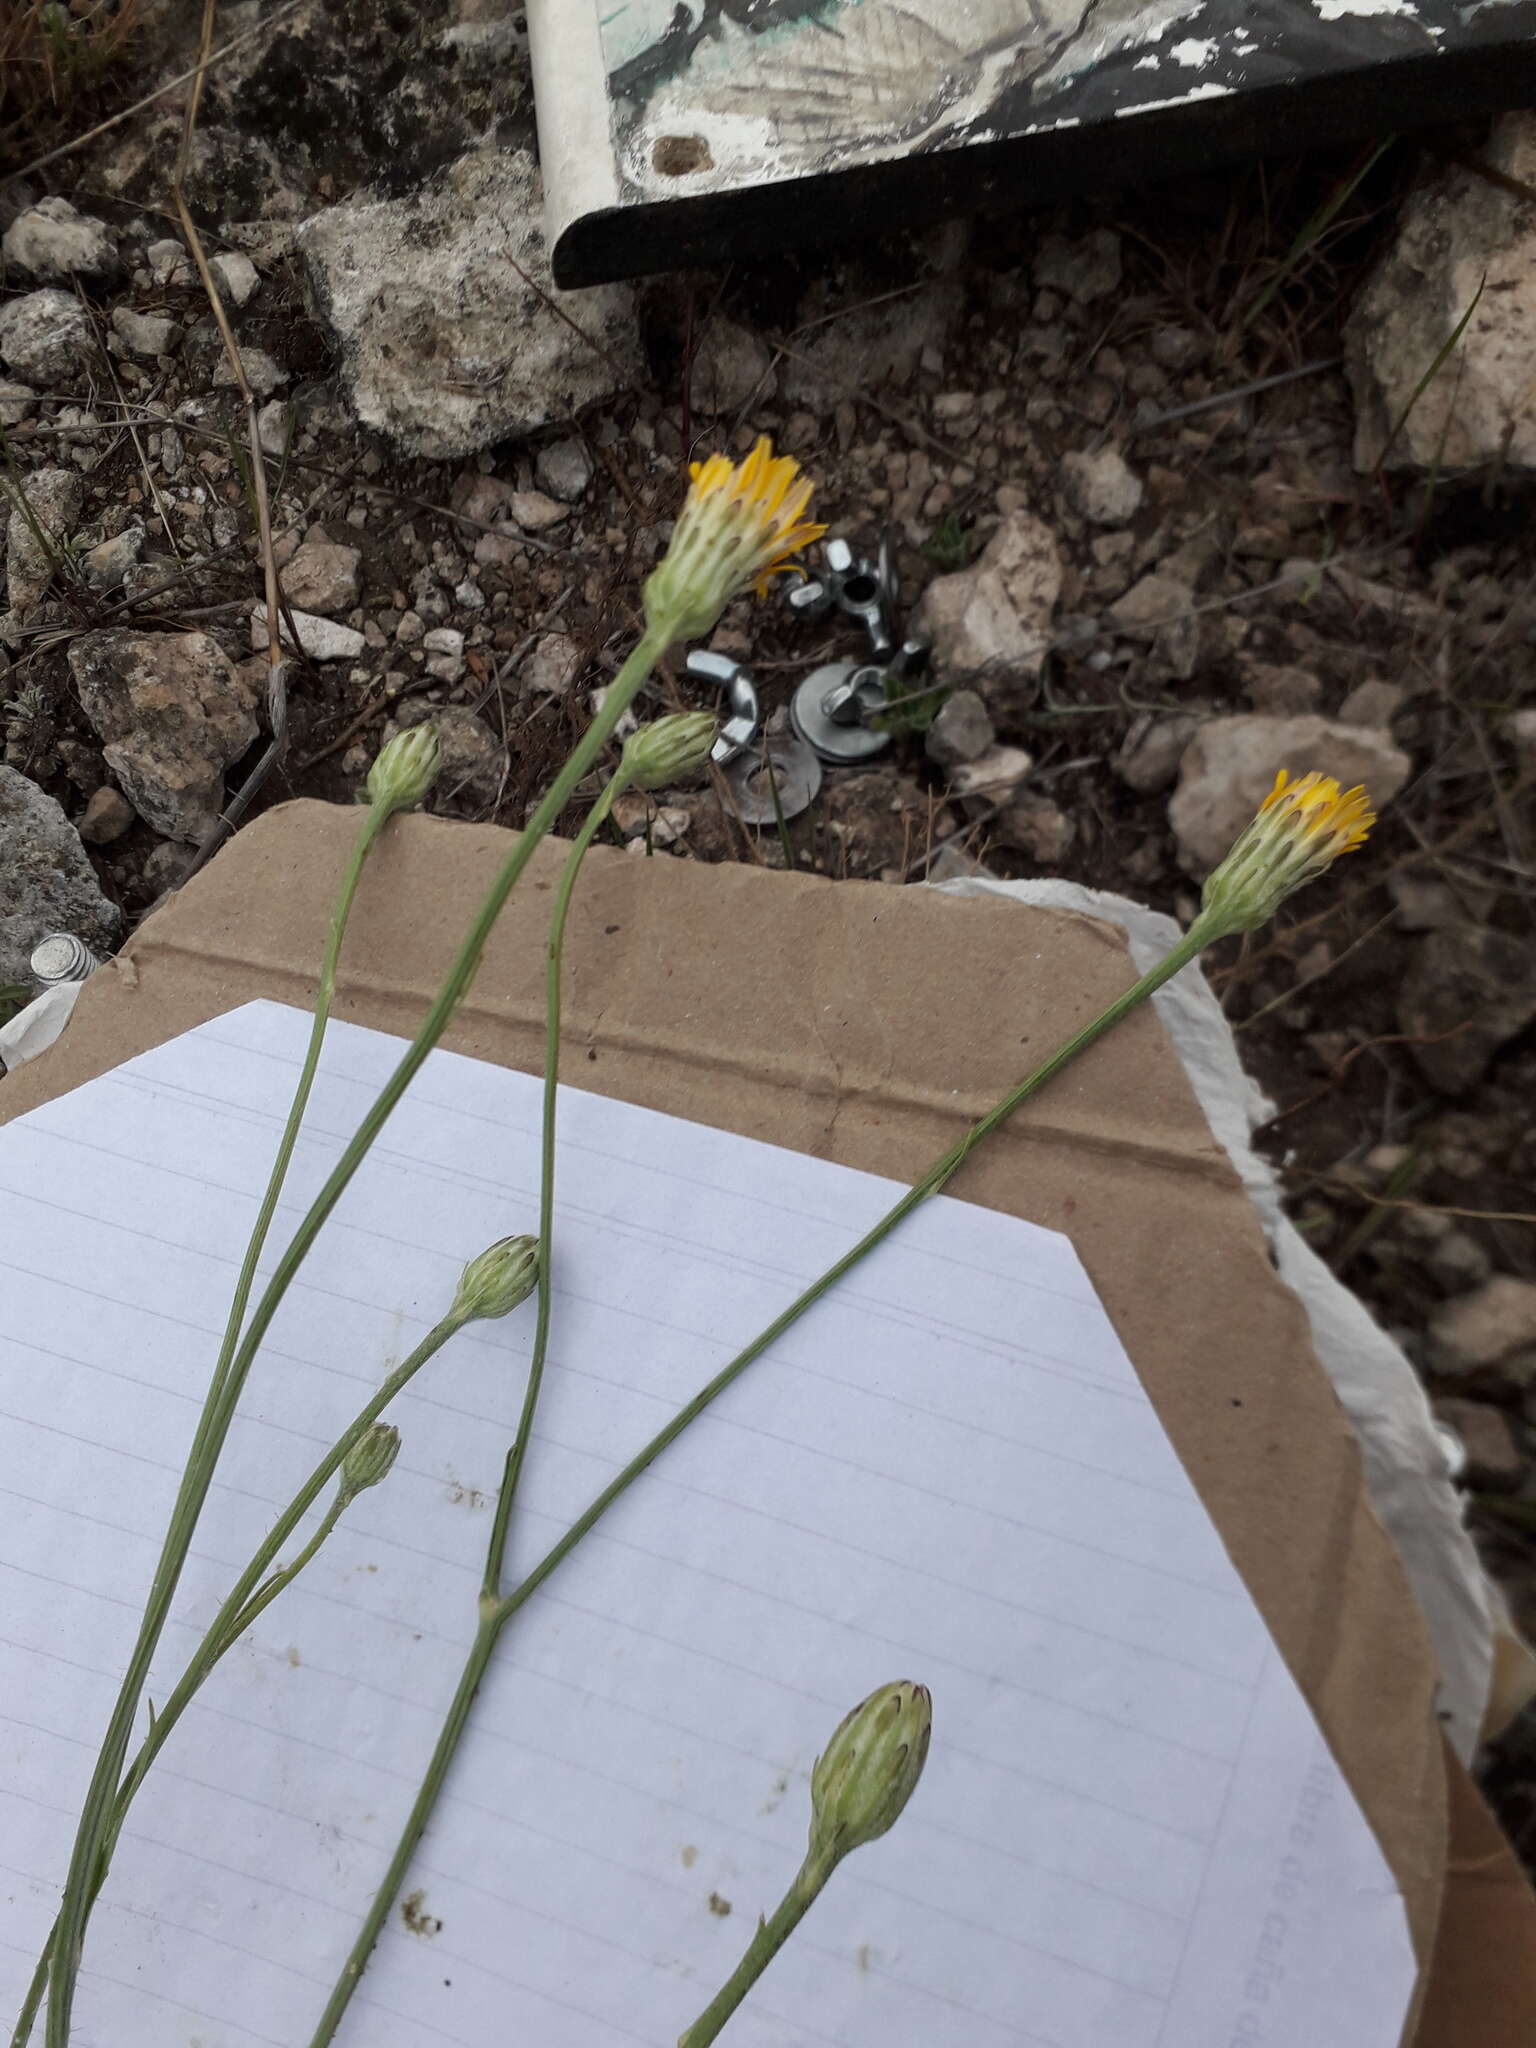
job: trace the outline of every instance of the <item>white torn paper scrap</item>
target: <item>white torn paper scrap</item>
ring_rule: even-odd
[[[669,2047],[733,1967],[757,1914],[775,1904],[804,1850],[809,1766],[844,1709],[885,1679],[920,1678],[935,1695],[932,1761],[901,1824],[848,1862],[731,2026],[740,2048],[872,2042],[899,2048],[1396,2048],[1415,1978],[1401,1903],[1378,1848],[1167,1439],[1066,1238],[940,1197],[772,1348],[636,1487],[510,1628],[437,1818],[338,2039],[342,2048]],[[134,1627],[308,1024],[300,1012],[257,1002],[158,1049],[0,1130],[0,1726],[0,2017],[16,2011],[51,1919],[77,1808]],[[405,1446],[389,1483],[357,1500],[302,1582],[270,1608],[179,1727],[135,1808],[91,1930],[77,2013],[83,2048],[303,2048],[397,1833],[470,1637],[489,1506],[521,1395],[531,1314],[465,1332],[396,1405]],[[531,1564],[633,1449],[894,1197],[892,1184],[823,1161],[567,1089],[561,1114],[559,1251],[551,1370],[518,1514],[516,1562]],[[524,1075],[438,1052],[386,1130],[280,1312],[246,1394],[149,1690],[160,1697],[296,1478],[446,1305],[465,1256],[535,1221],[539,1085]],[[290,1227],[401,1050],[392,1037],[334,1025],[281,1221]]]

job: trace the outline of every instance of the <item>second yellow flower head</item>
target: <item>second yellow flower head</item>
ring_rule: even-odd
[[[1282,768],[1257,814],[1204,884],[1202,912],[1214,934],[1252,929],[1269,918],[1282,900],[1324,871],[1342,854],[1356,849],[1365,842],[1376,819],[1363,784],[1344,791],[1336,779],[1313,771],[1295,779]]]

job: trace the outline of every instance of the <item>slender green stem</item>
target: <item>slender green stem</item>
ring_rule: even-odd
[[[331,2042],[374,1948],[434,1808],[498,1638],[501,1624],[498,1610],[482,1605],[481,1619],[430,1760],[392,1856],[368,1912],[334,1986],[311,2039],[311,2048]]]
[[[339,1494],[294,1562],[273,1573],[275,1559],[326,1486],[337,1476],[349,1453],[420,1370],[463,1326],[463,1317],[450,1314],[439,1321],[417,1346],[386,1378],[303,1482],[229,1592],[172,1692],[167,1696],[122,1783],[105,1843],[96,1887],[102,1883],[128,1808],[155,1758],[188,1705],[225,1654],[316,1553],[346,1505]]]
[[[364,818],[349,859],[332,916],[322,962],[311,1031],[294,1096],[242,1264],[218,1354],[156,1566],[138,1634],[112,1710],[78,1823],[50,1960],[48,2048],[67,2048],[73,1991],[95,1865],[152,1658],[160,1639],[245,1373],[238,1368],[237,1345],[261,1255],[276,1210],[315,1077],[333,999],[341,946],[365,862],[390,814],[386,806],[372,804]]]
[[[877,1223],[712,1378],[617,1474],[513,1591],[494,1599],[481,1594],[480,1619],[450,1710],[391,1860],[310,2042],[310,2048],[327,2048],[378,1938],[436,1802],[475,1697],[503,1628],[632,1484],[739,1375],[916,1208],[946,1185],[975,1147],[1069,1063],[1192,960],[1214,934],[1209,924],[1196,923],[1171,952],[981,1117]]]
[[[571,900],[585,854],[629,780],[622,766],[611,778],[589,812],[568,853],[554,896],[546,950],[546,1025],[542,1104],[537,1313],[529,1373],[516,1433],[508,1453],[488,1544],[481,1599],[492,1602],[499,1596],[510,1518],[543,1381],[552,1308],[555,1151],[560,1034],[563,947]]]
[[[18,2016],[11,2040],[11,2048],[24,2048],[30,2037],[48,1982],[50,1961],[57,1934],[57,1921],[45,1943]]]
[[[480,1599],[480,1624],[421,1786],[367,1920],[361,1928],[313,2039],[330,2040],[362,1973],[435,1803],[499,1633],[497,1615],[504,1557],[512,1507],[531,1432],[543,1378],[551,1316],[556,1131],[563,946],[574,889],[585,854],[629,780],[622,767],[612,776],[585,819],[564,862],[552,905],[546,952],[546,1033],[542,1104],[537,1316],[528,1379],[516,1432],[507,1457],[487,1552]]]
[[[822,1889],[835,1865],[810,1853],[774,1914],[760,1921],[741,1960],[713,2000],[679,2038],[678,2048],[704,2048],[713,2043],[763,1972],[784,1945]]]
[[[207,1668],[211,1669],[255,1623],[268,1606],[297,1578],[314,1558],[337,1524],[348,1502],[339,1490],[324,1512],[313,1533],[292,1561],[271,1574],[242,1610],[233,1617],[224,1631]],[[134,1781],[130,1773],[122,1789],[129,1790]]]
[[[417,1072],[441,1038],[473,980],[488,941],[509,894],[675,634],[670,623],[650,624],[609,689],[602,709],[583,734],[522,831],[490,887],[419,1030],[310,1207],[271,1276],[222,1379],[216,1374],[217,1405],[204,1443],[202,1431],[186,1470],[145,1622],[87,1798],[68,1875],[59,1932],[51,1962],[46,2048],[69,2048],[69,2022],[90,1878],[140,1694],[207,1488],[245,1378],[269,1326],[311,1246]]]
[[[1199,947],[1193,930],[1157,965],[980,1118],[886,1214],[685,1404],[601,1491],[517,1588],[503,1598],[496,1613],[502,1624],[530,1598],[631,1485],[737,1378],[910,1214],[947,1184],[976,1146],[1086,1048],[1196,956]]]
[[[339,1494],[309,1541],[292,1563],[273,1574],[274,1561],[328,1483],[336,1477],[351,1450],[422,1367],[463,1325],[463,1317],[451,1314],[440,1321],[402,1363],[387,1376],[290,1500],[226,1597],[175,1686],[155,1716],[119,1788],[101,1845],[87,1909],[93,1904],[106,1879],[127,1812],[147,1772],[189,1704],[223,1656],[314,1557],[344,1508]],[[58,1931],[54,1924],[11,2038],[11,2048],[26,2048],[47,1978],[48,1964]]]

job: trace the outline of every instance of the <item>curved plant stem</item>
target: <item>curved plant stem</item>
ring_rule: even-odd
[[[310,1037],[295,1092],[237,1281],[221,1344],[155,1569],[138,1635],[111,1714],[78,1825],[50,1958],[49,2043],[67,2048],[70,2008],[93,1872],[151,1660],[157,1648],[244,1375],[236,1366],[236,1348],[262,1251],[276,1210],[313,1084],[332,1005],[341,946],[365,861],[391,813],[386,806],[372,805],[361,823],[338,894],[322,961]]]
[[[762,1973],[789,1938],[827,1881],[834,1864],[811,1853],[807,1856],[788,1892],[771,1917],[760,1921],[739,1964],[719,1992],[691,2026],[679,2037],[678,2048],[704,2048],[713,2043]]]
[[[482,1600],[494,1600],[499,1594],[510,1518],[542,1385],[551,1317],[555,1158],[563,948],[571,898],[585,854],[629,780],[621,767],[608,782],[578,832],[563,867],[553,900],[546,952],[546,1022],[542,1104],[537,1313],[528,1380],[514,1440],[507,1457],[488,1546],[482,1585]]]
[[[262,1293],[227,1370],[209,1391],[213,1413],[199,1433],[182,1484],[135,1654],[123,1683],[83,1812],[68,1875],[50,1972],[47,2048],[69,2048],[69,2021],[90,1881],[138,1701],[207,1489],[245,1378],[269,1326],[311,1246],[410,1083],[443,1034],[472,983],[486,945],[512,889],[670,641],[671,628],[665,623],[647,630],[609,688],[603,708],[579,740],[496,875],[419,1030],[310,1207]]]
[[[118,1790],[102,1841],[86,1914],[104,1885],[127,1812],[146,1774],[190,1702],[222,1657],[315,1556],[345,1506],[339,1494],[294,1562],[274,1572],[275,1560],[326,1485],[336,1476],[350,1451],[427,1361],[463,1326],[464,1317],[451,1315],[441,1320],[378,1388],[288,1503],[224,1600],[177,1683],[156,1714]],[[10,2048],[26,2048],[47,1981],[48,1967],[57,1933],[57,1921],[49,1936],[11,2036]]]
[[[308,1541],[291,1565],[272,1571],[277,1556],[328,1483],[335,1478],[352,1449],[427,1362],[463,1327],[464,1317],[451,1314],[439,1321],[414,1350],[388,1375],[298,1489],[230,1591],[174,1689],[156,1713],[154,1721],[122,1783],[106,1837],[96,1887],[102,1883],[128,1807],[158,1753],[187,1706],[225,1654],[312,1559],[348,1504],[339,1492]]]
[[[437,1801],[474,1700],[504,1627],[635,1481],[736,1379],[913,1211],[947,1184],[974,1149],[1082,1052],[1189,963],[1215,933],[1198,922],[1167,955],[988,1111],[847,1251],[711,1379],[615,1476],[515,1589],[501,1596],[481,1595],[479,1623],[444,1724],[387,1869],[308,2046],[328,2048],[389,1913]]]

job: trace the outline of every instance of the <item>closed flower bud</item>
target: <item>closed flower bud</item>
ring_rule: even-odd
[[[464,1268],[451,1313],[462,1320],[499,1318],[509,1313],[534,1291],[538,1278],[538,1246],[535,1237],[520,1234],[499,1241],[470,1261]]]
[[[370,802],[391,812],[413,808],[421,802],[438,776],[441,762],[440,742],[435,727],[427,723],[396,734],[380,751],[370,771],[366,787]]]
[[[927,1756],[931,1732],[931,1698],[925,1686],[902,1680],[881,1687],[844,1717],[812,1772],[811,1854],[830,1863],[888,1831],[900,1815],[917,1784]]]
[[[382,1482],[388,1475],[399,1453],[401,1438],[395,1426],[375,1422],[351,1448],[342,1463],[339,1486],[344,1505],[363,1491]]]
[[[644,791],[671,786],[701,771],[708,761],[718,730],[715,715],[704,712],[670,714],[637,729],[626,739],[623,750],[623,769],[628,783]]]

